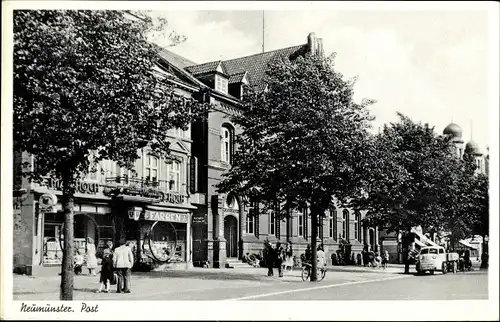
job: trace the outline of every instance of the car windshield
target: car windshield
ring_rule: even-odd
[[[437,254],[438,252],[438,250],[434,248],[430,248],[429,250],[429,254]]]
[[[421,250],[421,254],[428,254],[429,249],[425,249],[425,248]]]

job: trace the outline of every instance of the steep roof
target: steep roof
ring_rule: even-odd
[[[187,67],[188,66],[196,65],[196,63],[186,58],[176,54],[164,48],[157,46],[160,49],[158,53],[160,56],[178,68],[183,69]]]
[[[292,60],[306,53],[308,49],[306,44],[299,45],[253,55],[229,60],[223,61],[225,67],[227,72],[230,76],[243,73],[246,71],[248,74],[249,80],[252,86],[256,86],[261,88],[266,85],[264,82],[266,77],[265,72],[267,69],[269,63],[277,59],[286,57]]]

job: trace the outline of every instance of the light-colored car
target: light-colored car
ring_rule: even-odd
[[[426,247],[422,247],[418,256],[418,261],[416,265],[416,269],[418,274],[428,271],[432,274],[436,271],[441,271],[446,274],[447,268],[447,257],[446,253],[445,248],[438,246],[428,246]]]

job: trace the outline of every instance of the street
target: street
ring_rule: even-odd
[[[146,273],[133,273],[132,278],[132,294],[121,294],[111,293],[94,293],[98,286],[98,277],[90,276],[76,276],[74,286],[74,300],[244,300],[437,300],[488,299],[488,276],[487,271],[462,272],[444,275],[437,273],[433,275],[417,276],[412,274],[406,275],[396,269],[384,271],[329,271],[323,281],[312,283],[308,281],[303,282],[300,277],[300,271],[287,272],[283,279],[276,276],[268,277],[265,269],[216,270],[202,269],[191,269],[193,270]],[[14,289],[13,300],[58,300],[60,276],[32,277],[14,275],[13,282]]]

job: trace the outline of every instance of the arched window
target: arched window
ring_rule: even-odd
[[[305,226],[305,217],[304,212],[299,212],[297,218],[298,222],[297,226],[298,230],[298,236],[303,237],[305,236],[304,230]]]
[[[337,238],[337,222],[336,209],[334,208],[330,208],[329,213],[329,238],[336,240]]]
[[[232,130],[227,126],[223,126],[221,130],[221,161],[226,163],[231,164],[232,158],[232,153],[233,135]]]
[[[356,240],[360,240],[361,231],[360,226],[361,228],[361,216],[358,210],[355,212],[354,223],[354,239]]]
[[[349,240],[349,211],[346,209],[343,210],[342,227],[342,238],[348,240]]]

